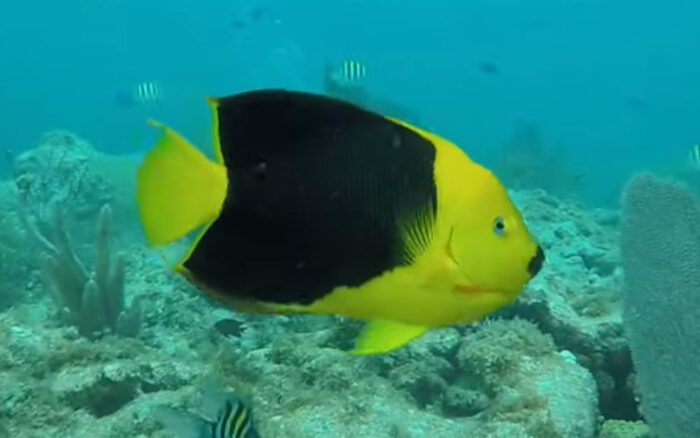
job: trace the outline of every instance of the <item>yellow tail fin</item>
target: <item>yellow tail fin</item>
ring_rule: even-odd
[[[409,325],[394,321],[380,320],[374,320],[367,323],[356,340],[355,347],[350,353],[361,355],[379,354],[389,352],[402,346],[425,333],[429,329],[426,327]]]
[[[160,245],[171,242],[185,235],[199,226],[216,219],[222,207],[228,188],[228,179],[225,167],[211,161],[201,152],[172,129],[156,121],[148,120],[151,125],[161,130],[161,135],[154,146],[145,156],[137,171],[137,202],[146,237],[151,244]]]

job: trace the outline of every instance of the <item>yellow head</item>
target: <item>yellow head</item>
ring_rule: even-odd
[[[461,202],[449,207],[454,209],[453,216],[454,223],[448,245],[451,256],[473,290],[489,293],[496,292],[508,301],[514,299],[524,286],[539,270],[544,260],[544,254],[531,236],[520,214],[509,197],[506,190],[492,173],[475,163],[461,194]]]
[[[540,269],[544,261],[544,253],[531,236],[519,212],[508,195],[506,189],[489,170],[471,160],[463,150],[448,140],[399,120],[391,119],[413,130],[431,141],[436,149],[434,176],[438,193],[438,214],[437,251],[444,254],[446,248],[450,273],[443,277],[442,286],[448,286],[450,298],[446,302],[454,306],[451,313],[459,313],[461,320],[474,320],[513,300],[520,292],[524,286]],[[456,301],[454,296],[455,289],[462,293]]]
[[[433,135],[431,139],[436,146],[435,176],[438,190],[439,213],[442,242],[446,242],[448,258],[452,266],[451,293],[458,292],[454,312],[459,312],[459,320],[466,321],[478,319],[513,300],[520,292],[525,284],[539,271],[544,260],[544,254],[530,234],[520,214],[502,184],[490,171],[475,163],[456,145]]]

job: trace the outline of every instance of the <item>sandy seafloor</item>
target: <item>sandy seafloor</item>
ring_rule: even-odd
[[[547,253],[546,265],[515,303],[480,323],[432,330],[424,337],[391,354],[363,357],[345,353],[362,324],[340,317],[248,315],[233,312],[214,303],[181,278],[169,272],[158,254],[144,246],[133,205],[133,175],[135,158],[105,156],[71,133],[59,131],[47,134],[38,146],[14,158],[15,179],[0,184],[0,437],[44,438],[145,437],[162,438],[170,436],[153,417],[154,408],[165,405],[200,411],[202,389],[213,383],[235,389],[249,402],[261,437],[538,438],[649,437],[645,424],[621,421],[638,419],[632,366],[620,316],[621,260],[618,248],[620,218],[617,210],[588,209],[537,190],[511,193],[533,232]],[[60,205],[74,248],[90,270],[95,260],[95,230],[100,206],[109,203],[112,210],[110,252],[123,254],[126,268],[125,292],[127,304],[137,297],[143,312],[136,336],[109,335],[89,340],[63,320],[42,276],[42,249],[20,221],[17,190],[25,190],[29,215],[50,238],[52,205]],[[225,317],[237,321],[220,331],[214,325]]]

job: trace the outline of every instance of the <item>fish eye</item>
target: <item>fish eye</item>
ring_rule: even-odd
[[[499,216],[494,219],[493,226],[493,232],[497,235],[503,235],[505,232],[506,227],[504,218],[500,216]]]

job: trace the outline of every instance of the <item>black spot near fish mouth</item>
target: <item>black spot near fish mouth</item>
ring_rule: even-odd
[[[529,263],[527,269],[531,277],[535,277],[541,269],[545,259],[545,254],[541,247],[538,245],[537,249],[535,254]]]

